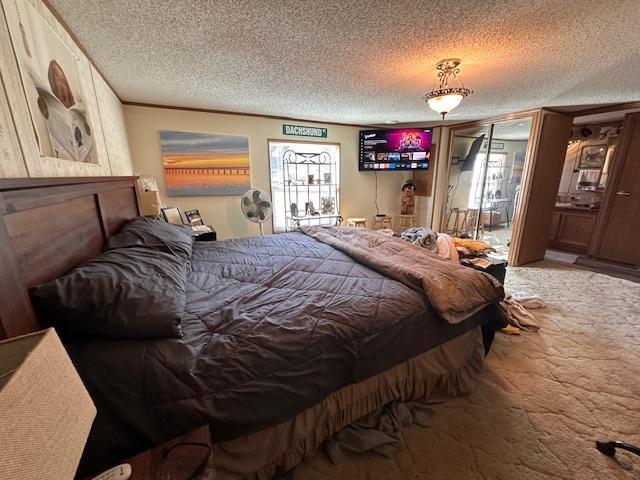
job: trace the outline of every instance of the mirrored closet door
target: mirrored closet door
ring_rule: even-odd
[[[448,191],[444,213],[444,230],[452,235],[484,240],[496,250],[497,257],[507,258],[513,228],[521,198],[521,186],[532,122],[531,116],[513,120],[452,130],[452,136],[448,183]]]

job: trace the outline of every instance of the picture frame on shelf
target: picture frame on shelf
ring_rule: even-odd
[[[165,221],[172,224],[180,225],[184,224],[181,213],[180,208],[175,206],[173,207],[169,207],[161,208],[162,215]]]
[[[599,169],[603,168],[607,154],[608,146],[607,144],[600,144],[598,145],[591,145],[583,146],[581,150],[577,169]]]
[[[192,210],[187,210],[184,212],[187,223],[191,225],[192,226],[201,226],[205,225],[204,221],[198,209],[194,209]]]

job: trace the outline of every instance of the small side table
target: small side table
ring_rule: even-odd
[[[366,222],[366,218],[354,217],[350,218],[347,218],[347,227],[356,227],[365,228],[367,227]]]
[[[211,231],[209,232],[199,233],[193,232],[192,235],[194,241],[216,241],[217,239],[217,233],[215,229],[211,226],[210,227]]]
[[[374,230],[387,228],[388,229],[393,229],[392,224],[392,217],[390,216],[376,216],[374,219]]]
[[[127,463],[131,465],[132,469],[132,474],[129,480],[157,480],[161,472],[162,463],[168,460],[162,459],[162,454],[165,449],[181,443],[196,443],[207,444],[211,449],[212,445],[208,424],[193,431],[139,454],[120,463]],[[202,476],[208,480],[213,480],[217,479],[213,462],[212,455],[209,459],[207,474]],[[180,455],[180,450],[170,452],[170,455]],[[193,472],[185,472],[183,478],[187,478]]]
[[[466,229],[467,223],[468,209],[456,208],[455,207],[450,209],[447,218],[446,229],[448,229],[452,215],[454,219],[453,226],[451,232],[452,236],[457,236]]]
[[[493,263],[485,268],[477,266],[465,259],[463,259],[459,262],[464,266],[466,266],[489,274],[496,278],[500,283],[504,285],[506,274],[506,268],[508,264],[506,260],[488,256],[485,258]]]

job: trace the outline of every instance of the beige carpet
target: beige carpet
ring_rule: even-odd
[[[543,329],[538,333],[526,333],[516,338],[498,334],[487,363],[486,373],[473,394],[436,407],[431,428],[411,427],[404,430],[406,445],[392,460],[373,454],[353,454],[344,464],[332,465],[324,452],[320,451],[297,468],[293,475],[294,480],[338,479],[342,480],[379,479],[500,479],[504,480],[563,479],[640,479],[640,458],[620,451],[616,460],[604,456],[594,448],[596,438],[611,438],[640,444],[640,284],[549,262],[541,262],[532,267],[510,268],[507,275],[507,290],[536,292],[548,301],[549,307],[538,313]]]

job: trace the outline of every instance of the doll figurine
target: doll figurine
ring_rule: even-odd
[[[411,180],[407,180],[402,186],[401,207],[401,215],[414,215],[414,198],[416,187]]]

